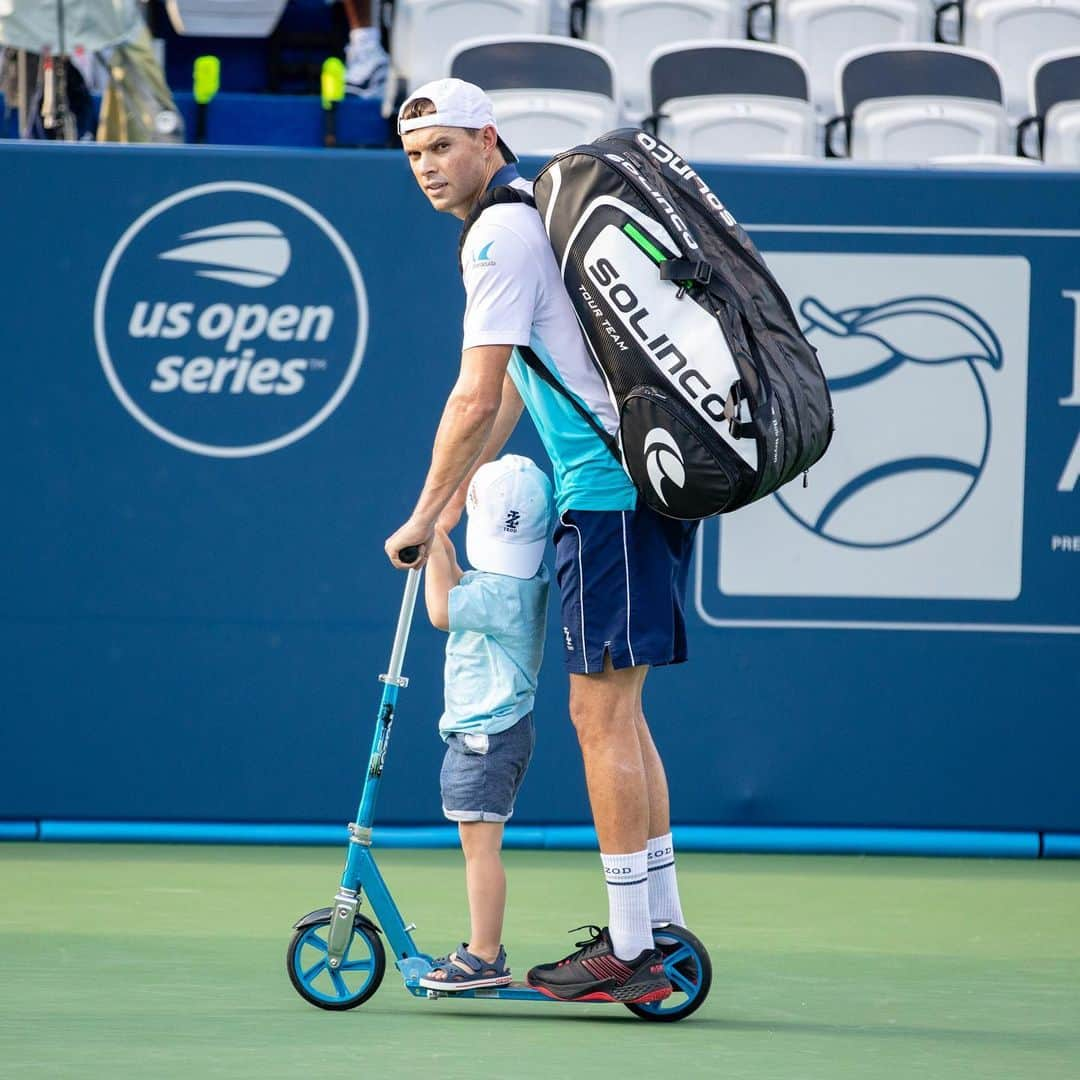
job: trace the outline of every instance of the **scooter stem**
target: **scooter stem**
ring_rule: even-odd
[[[334,899],[327,940],[329,968],[337,970],[351,940],[365,866],[369,868],[369,891],[373,881],[376,885],[381,909],[390,915],[389,922],[394,929],[405,926],[369,855],[375,804],[388,746],[398,693],[409,682],[401,673],[422,571],[415,569],[408,572],[387,674],[378,676],[384,687],[373,739],[367,775],[355,822],[349,824],[350,843],[339,890]],[[403,943],[409,956],[416,951],[407,930],[402,929],[401,941],[395,941],[395,949]]]
[[[380,681],[388,684],[402,687],[407,686],[408,680],[401,675],[405,652],[410,631],[422,570],[416,569],[407,571],[407,580],[398,620],[387,673],[380,676]]]
[[[354,826],[349,827],[353,842],[369,845],[374,816],[374,807],[387,750],[399,691],[409,683],[401,673],[422,571],[422,569],[409,570],[392,648],[388,672],[378,677],[384,686],[369,762],[369,768]]]

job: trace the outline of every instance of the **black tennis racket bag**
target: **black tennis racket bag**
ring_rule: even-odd
[[[813,346],[804,338],[789,302],[745,232],[696,172],[668,147],[644,131],[623,129],[554,157],[535,179],[534,196],[588,347],[620,413],[618,440],[613,440],[527,349],[519,350],[527,363],[573,403],[621,462],[648,506],[670,517],[693,520],[735,510],[770,493],[811,467],[825,452],[833,431],[831,398]],[[466,222],[463,237],[474,220],[492,202],[530,200],[514,188],[498,188],[488,194]]]

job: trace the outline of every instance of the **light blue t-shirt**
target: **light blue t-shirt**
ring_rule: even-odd
[[[560,515],[567,509],[596,510],[634,510],[637,501],[636,490],[625,472],[598,436],[566,398],[543,381],[524,361],[515,347],[510,360],[508,371],[533,421],[551,462],[555,481],[556,511]],[[558,369],[541,338],[534,334],[530,345],[550,372]],[[579,395],[575,395],[581,404],[589,407]]]
[[[542,564],[535,577],[525,580],[506,575],[473,571],[466,572],[448,595],[449,638],[446,647],[444,709],[438,728],[444,738],[452,732],[494,734],[507,730],[532,710],[544,643],[549,582],[548,570]]]

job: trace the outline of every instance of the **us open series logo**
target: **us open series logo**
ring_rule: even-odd
[[[218,182],[186,189],[152,206],[124,232],[108,258],[99,283],[94,310],[95,341],[104,373],[121,404],[138,423],[161,439],[185,451],[215,457],[247,457],[276,451],[304,437],[330,417],[349,391],[362,361],[368,326],[367,300],[361,274],[351,251],[328,220],[296,196],[268,186],[243,182]]]

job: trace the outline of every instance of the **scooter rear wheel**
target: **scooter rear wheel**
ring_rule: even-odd
[[[375,927],[366,917],[358,915],[354,923],[352,935],[339,967],[333,970],[329,965],[327,939],[331,909],[325,909],[326,914],[318,913],[318,918],[307,917],[299,922],[290,941],[286,956],[287,973],[296,991],[311,1004],[326,1010],[339,1011],[355,1008],[370,998],[378,989],[385,972],[386,961],[384,948]]]
[[[663,951],[665,972],[673,987],[673,994],[662,1001],[646,1004],[626,1004],[627,1008],[642,1019],[661,1022],[673,1022],[685,1019],[702,1006],[711,988],[712,970],[710,957],[702,942],[691,932],[685,928],[671,924],[654,930],[655,945]]]

